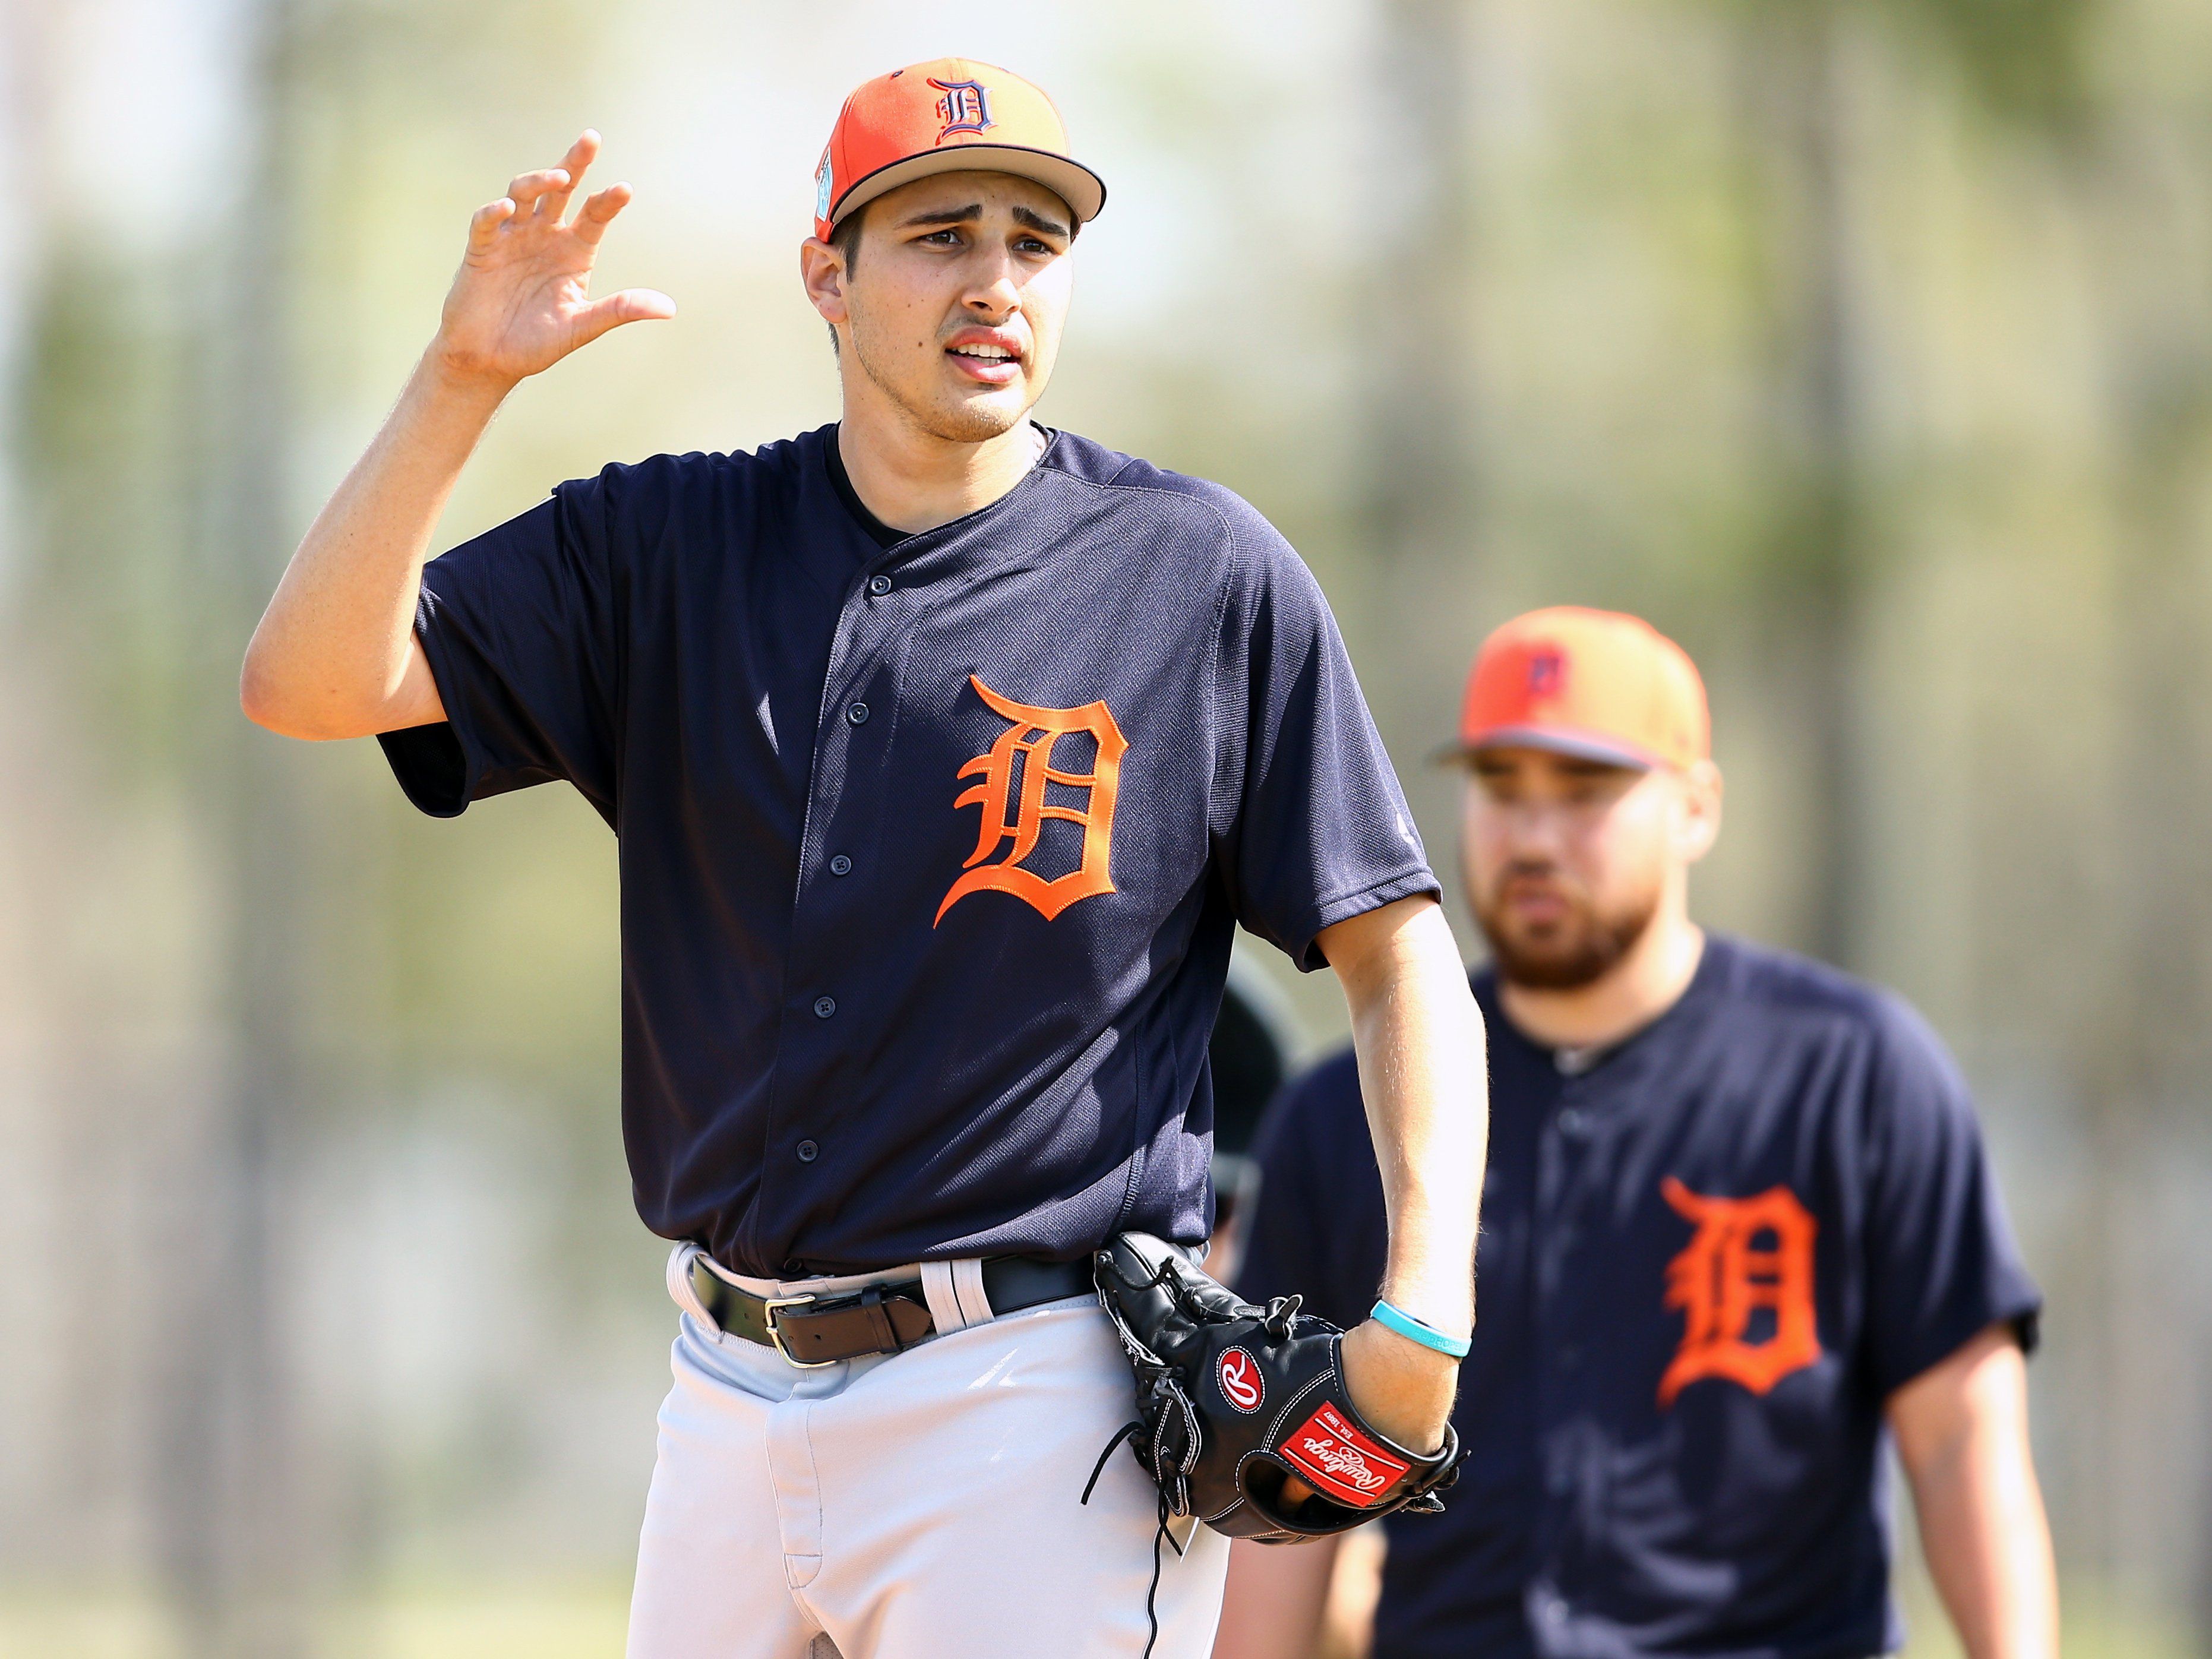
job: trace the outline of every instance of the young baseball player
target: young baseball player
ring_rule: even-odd
[[[1342,1340],[1340,1385],[1373,1429],[1414,1455],[1442,1446],[1465,1335],[1485,1119],[1481,1030],[1400,791],[1317,586],[1288,545],[1235,495],[1033,422],[1068,314],[1074,241],[1106,197],[1038,88],[990,64],[945,59],[872,80],[843,105],[822,159],[799,276],[838,353],[842,419],[752,453],[692,453],[611,467],[425,565],[439,514],[487,422],[520,382],[620,324],[675,314],[657,292],[587,293],[596,247],[630,193],[612,185],[567,211],[599,147],[594,134],[477,213],[437,332],[388,420],[301,544],[249,650],[241,695],[252,719],[302,738],[379,735],[404,789],[428,813],[557,778],[572,783],[618,834],[623,921],[623,1129],[641,1218],[675,1242],[669,1286],[683,1310],[635,1584],[629,1652],[639,1659],[909,1659],[1133,1655],[1145,1646],[1160,1492],[1126,1456],[1078,1504],[1096,1458],[1131,1413],[1131,1368],[1093,1292],[1088,1257],[1123,1232],[1197,1247],[1209,1225],[1207,1042],[1238,922],[1342,980],[1369,1081],[1394,1222],[1383,1287],[1395,1324],[1363,1318]],[[1158,1654],[1203,1655],[1212,1636],[1228,1540],[1185,1528],[1158,1583]]]
[[[1632,617],[1558,608],[1519,617],[1485,643],[1468,683],[1455,759],[1464,767],[1463,879],[1492,959],[1473,980],[1492,1033],[1492,1137],[1477,1274],[1481,1315],[1455,1416],[1470,1457],[1444,1516],[1391,1522],[1373,1645],[1376,1659],[1514,1655],[1858,1659],[1899,1647],[1882,1445],[1893,1439],[1912,1489],[1935,1582],[1973,1659],[2049,1659],[2056,1647],[2051,1554],[2027,1441],[2024,1364],[2040,1301],[2018,1258],[1965,1091],[1937,1040],[1901,1001],[1814,963],[1701,932],[1686,911],[1687,874],[1718,832],[1722,795],[1700,677],[1682,650]],[[1362,1117],[1363,1073],[1344,1057],[1292,1084],[1262,1131],[1259,1200],[1239,1287],[1254,1297],[1300,1289],[1324,1314],[1365,1304],[1385,1261],[1384,1201]],[[1237,1545],[1219,1659],[1295,1659],[1310,1652],[1333,1547],[1256,1553]]]

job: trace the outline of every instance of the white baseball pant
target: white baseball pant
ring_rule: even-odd
[[[939,1334],[904,1352],[804,1370],[747,1339],[720,1333],[690,1287],[688,1244],[671,1257],[670,1290],[683,1309],[642,1534],[629,1625],[628,1659],[1133,1659],[1144,1650],[1158,1511],[1156,1489],[1126,1450],[1116,1449],[1086,1507],[1079,1499],[1101,1449],[1133,1413],[1130,1368],[1103,1311],[1085,1297],[990,1317],[972,1263],[934,1264],[854,1279],[734,1282],[757,1295],[838,1292],[878,1279],[923,1278]],[[1155,1659],[1206,1659],[1216,1627],[1228,1559],[1227,1539],[1185,1522],[1174,1528],[1185,1553],[1162,1544]]]

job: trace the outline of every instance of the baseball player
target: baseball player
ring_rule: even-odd
[[[619,325],[675,314],[658,292],[589,293],[595,250],[630,196],[619,184],[575,199],[599,144],[593,133],[477,212],[436,333],[390,417],[303,539],[249,648],[241,698],[258,722],[303,738],[379,736],[403,788],[434,816],[517,787],[566,779],[617,832],[622,884],[624,1139],[641,1218],[676,1244],[668,1277],[682,1313],[635,1577],[629,1652],[643,1659],[1134,1655],[1145,1645],[1160,1494],[1132,1461],[1097,1456],[1131,1412],[1132,1369],[1093,1292],[1091,1257],[1121,1237],[1196,1248],[1209,1229],[1207,1044],[1237,923],[1342,980],[1364,1064],[1395,1221],[1382,1285],[1397,1323],[1363,1318],[1342,1340],[1340,1386],[1370,1425],[1413,1455],[1442,1447],[1466,1334],[1485,1115],[1481,1030],[1406,806],[1320,591],[1291,548],[1234,494],[1034,422],[1069,310],[1074,242],[1106,199],[1042,91],[998,67],[951,58],[890,72],[851,94],[823,153],[799,276],[838,353],[842,420],[751,453],[694,453],[611,466],[425,565],[439,514],[487,422],[519,383]],[[1157,1583],[1158,1653],[1200,1656],[1212,1641],[1228,1540],[1185,1528]]]
[[[1682,650],[1632,617],[1554,608],[1510,622],[1484,644],[1468,685],[1455,760],[1464,767],[1463,878],[1492,960],[1473,980],[1492,1035],[1492,1137],[1477,1273],[1481,1312],[1455,1418],[1471,1455],[1444,1516],[1388,1527],[1376,1659],[1483,1656],[1759,1656],[1761,1659],[1856,1659],[1898,1648],[1882,1445],[1893,1440],[1911,1484],[1936,1584],[1973,1659],[2045,1659],[2056,1651],[2051,1549],[2027,1440],[2024,1365],[2040,1302],[2019,1260],[1965,1090],[1936,1037],[1899,1000],[1812,962],[1702,932],[1687,915],[1687,873],[1717,834],[1722,799],[1700,677]],[[1346,1057],[1291,1085],[1261,1133],[1260,1195],[1238,1287],[1255,1298],[1295,1285],[1328,1316],[1370,1294],[1384,1260],[1384,1202],[1362,1117],[1363,1075]],[[1237,1545],[1218,1656],[1291,1659],[1310,1652],[1333,1547],[1248,1554]]]

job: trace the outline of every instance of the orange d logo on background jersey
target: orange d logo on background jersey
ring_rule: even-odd
[[[994,890],[1024,900],[1048,921],[1080,899],[1115,890],[1110,874],[1110,844],[1120,762],[1128,746],[1108,705],[1099,701],[1069,709],[1023,705],[1001,696],[973,675],[969,683],[988,708],[1012,723],[984,753],[965,763],[957,775],[981,781],[956,797],[955,808],[977,805],[982,811],[977,846],[939,907],[933,926],[956,902],[973,893]],[[1038,845],[1045,820],[1067,821],[1083,827],[1079,867],[1048,880],[1023,866]],[[1054,747],[1063,737],[1087,733],[1097,745],[1091,772],[1055,770],[1051,764]],[[1080,807],[1046,798],[1048,783],[1087,792]],[[1003,846],[1005,857],[989,862]]]
[[[1689,1382],[1709,1377],[1725,1378],[1762,1395],[1785,1376],[1814,1364],[1820,1356],[1814,1291],[1814,1244],[1818,1223],[1788,1187],[1779,1185],[1747,1199],[1711,1198],[1695,1194],[1670,1175],[1662,1182],[1662,1194],[1675,1210],[1696,1225],[1696,1232],[1667,1268],[1666,1306],[1683,1310],[1686,1320],[1680,1348],[1661,1379],[1657,1397],[1663,1410]],[[1753,1316],[1761,1309],[1772,1314],[1772,1330],[1752,1340]]]

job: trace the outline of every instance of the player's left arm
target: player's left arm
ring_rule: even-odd
[[[1360,1083],[1382,1180],[1389,1225],[1389,1253],[1381,1295],[1398,1308],[1455,1338],[1468,1336],[1474,1319],[1474,1258],[1486,1149],[1487,1099],[1484,1028],[1449,925],[1434,898],[1422,895],[1395,902],[1324,928],[1316,941],[1343,987],[1350,1011]],[[1346,1381],[1355,1403],[1376,1428],[1415,1450],[1431,1451],[1442,1443],[1457,1384],[1458,1362],[1370,1320],[1347,1333],[1341,1349]]]
[[[1887,1414],[1913,1492],[1924,1552],[1936,1586],[1955,1625],[1968,1659],[2054,1659],[2057,1652],[2057,1600],[2051,1543],[2029,1445],[2025,1358],[2011,1324],[2002,1322],[1986,1328],[1959,1350],[1892,1392]]]

